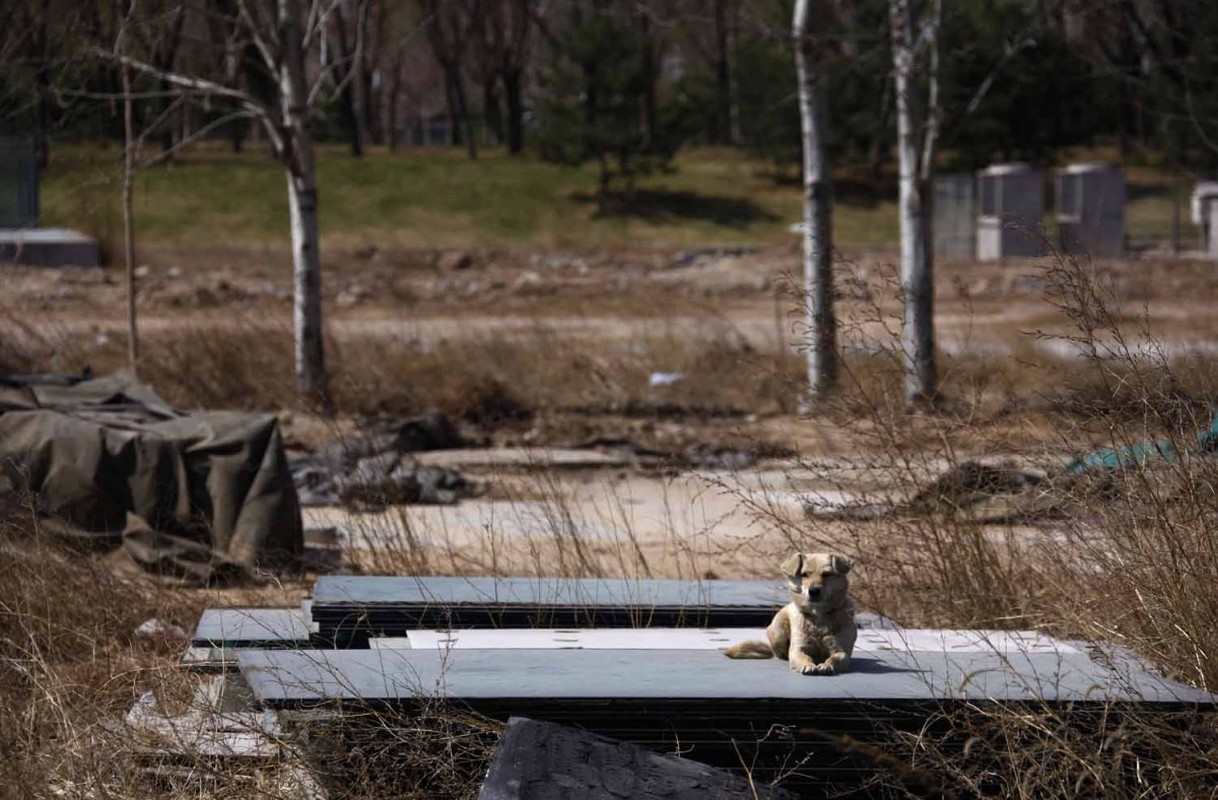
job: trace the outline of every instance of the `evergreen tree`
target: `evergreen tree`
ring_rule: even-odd
[[[636,177],[667,166],[695,124],[681,96],[666,99],[652,117],[648,103],[657,76],[650,74],[646,40],[630,18],[625,18],[598,1],[591,10],[576,8],[561,40],[552,43],[552,61],[543,79],[537,107],[539,152],[544,159],[574,165],[596,160],[600,168],[599,199],[603,205],[616,178],[623,180],[629,192]]]

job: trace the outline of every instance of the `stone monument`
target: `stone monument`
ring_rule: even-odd
[[[1032,257],[1042,255],[1044,251],[1041,223],[1044,209],[1044,180],[1042,171],[1021,161],[992,165],[978,172],[977,181],[980,198],[980,213],[977,219],[977,258],[982,261],[1013,257]]]
[[[934,183],[934,250],[937,257],[952,259],[973,259],[976,255],[975,221],[976,215],[976,182],[972,173],[936,175]]]
[[[1,137],[0,142],[0,263],[13,263],[31,266],[97,266],[100,262],[100,250],[97,240],[76,231],[62,228],[38,228],[40,182],[36,151],[32,140],[19,137]]]
[[[1099,163],[1076,163],[1058,171],[1055,182],[1056,214],[1060,239],[1059,245],[1063,253],[1096,256],[1119,256],[1125,252],[1125,222],[1126,184],[1122,171],[1114,165]]]

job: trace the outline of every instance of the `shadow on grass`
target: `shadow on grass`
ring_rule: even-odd
[[[726,227],[741,228],[754,223],[779,221],[780,217],[748,199],[699,194],[695,192],[639,189],[632,192],[616,191],[601,199],[595,193],[579,192],[570,195],[577,203],[598,203],[597,218],[616,217],[634,217],[659,222],[694,219],[709,222]]]
[[[894,201],[897,196],[897,176],[885,167],[877,176],[869,167],[852,167],[835,170],[832,180],[832,189],[834,201],[843,205],[865,208],[873,208],[886,201]],[[802,174],[797,170],[768,169],[758,172],[759,176],[782,188],[802,190]]]
[[[1188,198],[1184,197],[1179,185],[1174,185],[1170,183],[1147,183],[1136,181],[1126,181],[1127,200],[1130,202],[1150,199],[1161,200],[1169,202],[1173,199],[1174,194],[1179,193],[1183,202],[1187,202]]]

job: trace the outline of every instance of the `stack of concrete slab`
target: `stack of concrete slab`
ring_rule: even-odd
[[[366,647],[369,637],[406,635],[411,630],[431,628],[472,628],[597,627],[601,628],[765,626],[787,598],[782,584],[771,581],[713,581],[522,578],[392,577],[323,576],[317,579],[311,604],[311,619],[317,625],[319,637],[340,647]]]
[[[194,637],[195,658],[228,672],[253,710],[275,712],[287,726],[294,717],[362,707],[409,712],[441,702],[501,721],[516,715],[571,726],[662,753],[677,753],[720,770],[748,771],[762,784],[783,776],[783,786],[807,797],[864,790],[876,776],[871,747],[888,743],[895,731],[940,736],[948,750],[965,744],[952,738],[947,716],[998,706],[1048,710],[1076,726],[1091,727],[1116,706],[1136,707],[1139,714],[1195,714],[1214,710],[1214,696],[1162,678],[1125,650],[1051,638],[1033,631],[958,631],[904,629],[874,615],[860,615],[860,632],[849,672],[834,676],[802,676],[776,660],[730,660],[719,651],[732,642],[764,638],[764,627],[786,596],[780,582],[358,577],[319,578],[312,598],[302,609],[237,609],[207,612]]]
[[[232,663],[237,648],[271,649],[307,649],[315,646],[313,639],[313,628],[307,607],[301,609],[281,608],[238,608],[208,609],[202,614],[183,660],[183,665],[199,671],[222,671],[225,666]]]
[[[237,651],[237,661],[259,708],[280,711],[361,706],[409,712],[440,700],[494,719],[518,715],[571,725],[662,752],[680,752],[694,760],[727,770],[749,765],[757,779],[768,782],[785,773],[785,785],[807,796],[858,790],[874,776],[875,767],[865,753],[889,740],[894,731],[940,734],[941,711],[966,713],[984,703],[1047,708],[1078,725],[1090,726],[1115,703],[1136,703],[1141,714],[1213,707],[1212,696],[1165,680],[1117,652],[1098,660],[1081,645],[1044,638],[914,631],[907,643],[899,630],[860,637],[850,672],[832,677],[798,675],[778,661],[734,661],[723,657],[716,640],[688,649],[647,649],[623,631],[617,648],[540,647],[534,639],[525,648],[509,647],[511,638],[532,632],[504,630],[500,647],[486,640],[438,640],[434,646],[392,650]]]

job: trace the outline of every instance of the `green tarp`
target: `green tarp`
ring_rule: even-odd
[[[150,569],[206,582],[227,571],[241,571],[256,566],[276,566],[297,558],[304,548],[300,510],[275,415],[228,412],[179,413],[127,372],[90,380],[0,380],[0,491],[31,497],[50,528],[80,545],[96,548],[124,547],[137,562]]]
[[[1066,465],[1065,471],[1070,474],[1078,474],[1094,468],[1112,468],[1134,466],[1144,466],[1156,461],[1175,462],[1179,457],[1175,443],[1165,440],[1154,442],[1143,442],[1123,447],[1101,449],[1076,458]],[[1210,454],[1218,450],[1218,414],[1214,415],[1209,428],[1198,433],[1196,447],[1188,449],[1197,454]]]

